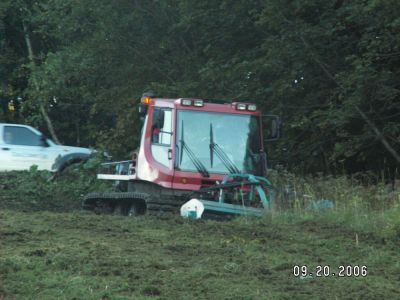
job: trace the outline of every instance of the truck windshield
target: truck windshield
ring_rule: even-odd
[[[261,142],[259,123],[259,118],[254,116],[248,115],[208,112],[185,110],[178,110],[177,117],[176,152],[176,168],[183,171],[189,171],[198,172],[196,166],[186,151],[180,151],[179,147],[181,146],[180,139],[184,138],[184,142],[192,151],[194,155],[204,166],[209,173],[231,173],[235,170],[245,173],[249,173],[257,175],[262,175],[262,162],[260,158]],[[182,136],[182,126],[184,126],[184,133]],[[216,147],[209,147],[213,145]]]

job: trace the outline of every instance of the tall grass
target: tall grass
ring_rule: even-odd
[[[359,174],[351,176],[301,176],[282,170],[271,170],[269,176],[274,186],[274,201],[272,209],[267,218],[271,222],[296,222],[310,220],[344,226],[356,231],[368,232],[384,239],[400,242],[400,188],[393,189],[393,185],[385,183],[384,180],[378,181],[371,175]],[[333,207],[325,207],[328,202]]]
[[[279,210],[296,210],[301,211],[307,209],[314,203],[319,200],[331,200],[334,204],[335,209],[345,209],[365,211],[384,211],[400,204],[400,189],[394,190],[391,184],[387,184],[383,181],[372,184],[376,179],[370,179],[365,175],[341,176],[337,177],[331,176],[302,176],[296,175],[285,170],[271,170],[269,174],[274,186],[275,194],[275,208]]]

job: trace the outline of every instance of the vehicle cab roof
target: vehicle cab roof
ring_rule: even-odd
[[[215,100],[208,100],[196,98],[151,98],[150,105],[158,107],[166,107],[174,109],[202,111],[215,112],[230,113],[237,114],[254,115],[259,116],[261,111],[237,110],[237,103],[242,103],[248,105],[250,104],[254,105],[253,103],[243,102],[223,102],[218,100],[218,103],[215,102]],[[191,106],[183,105],[181,99],[196,100],[203,100],[203,106],[197,106],[189,105]]]

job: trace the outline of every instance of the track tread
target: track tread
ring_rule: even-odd
[[[107,192],[101,193],[97,192],[93,192],[85,196],[83,203],[83,209],[91,210],[96,211],[108,211],[105,208],[108,201],[103,200],[108,200],[111,202],[115,201],[124,200],[129,201],[135,199],[140,199],[145,201],[147,214],[152,215],[158,215],[175,213],[179,212],[179,208],[185,201],[181,198],[173,195],[151,196],[150,194],[141,192]]]

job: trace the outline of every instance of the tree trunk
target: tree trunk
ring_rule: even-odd
[[[50,133],[51,137],[56,143],[61,144],[57,136],[55,131],[51,120],[46,110],[45,105],[45,104],[42,99],[39,99],[38,102],[40,111],[47,125],[47,127]],[[30,71],[33,71],[36,65],[34,58],[34,55],[30,37],[28,29],[25,23],[23,21],[23,26],[24,34],[26,45],[28,52],[28,57],[32,65],[32,70]],[[32,80],[34,85],[37,92],[39,92],[39,85],[36,79],[33,76]]]
[[[387,140],[382,133],[368,116],[362,111],[358,105],[353,105],[356,111],[359,113],[362,118],[368,125],[375,134],[379,140],[386,149],[395,159],[400,164],[400,156],[394,148],[390,144]],[[304,45],[309,51],[314,61],[322,70],[326,75],[329,78],[347,95],[347,89],[341,85],[331,73],[326,66],[317,56],[313,51],[311,47],[308,43],[304,38],[304,37],[300,35],[300,38]]]

